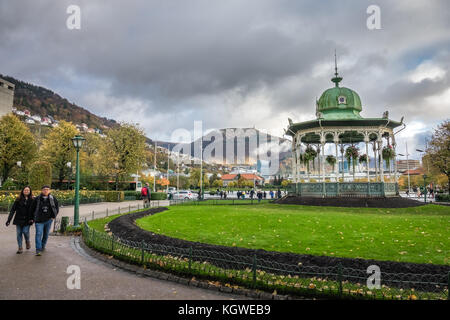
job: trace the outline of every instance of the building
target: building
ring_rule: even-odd
[[[363,111],[361,98],[356,91],[339,85],[343,78],[339,76],[335,61],[335,75],[331,80],[335,86],[324,91],[316,103],[316,118],[312,120],[294,123],[290,118],[286,134],[292,136],[293,173],[294,181],[289,188],[291,194],[322,197],[351,196],[364,196],[371,197],[396,196],[398,191],[396,163],[396,138],[394,129],[400,126],[405,127],[403,117],[398,121],[389,118],[389,114],[387,110],[378,118],[365,118],[359,114]],[[357,174],[357,162],[363,162],[367,165],[361,176]],[[357,181],[364,176],[365,182]],[[375,164],[374,168],[370,168],[370,162]],[[327,167],[327,163],[332,165]]]
[[[254,186],[260,186],[264,184],[264,178],[258,175],[253,173],[237,174],[231,173],[233,174],[224,174],[221,178],[224,187],[229,186],[227,185],[231,182],[236,182],[241,178],[242,178],[247,181],[251,181],[252,182]]]
[[[397,168],[398,172],[405,172],[409,169],[410,170],[417,168],[421,166],[420,160],[414,160],[408,159],[410,160],[398,160],[397,163]]]
[[[1,117],[11,112],[12,112],[14,93],[14,91],[15,85],[1,78],[0,79],[0,117]]]
[[[418,168],[407,170],[402,173],[404,175],[411,175],[409,176],[421,175],[425,174],[425,170],[421,167],[418,167]]]

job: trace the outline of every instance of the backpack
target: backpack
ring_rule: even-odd
[[[144,186],[141,190],[141,195],[143,196],[147,196],[148,192],[147,188],[145,187]]]

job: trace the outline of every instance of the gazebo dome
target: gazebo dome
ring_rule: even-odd
[[[327,120],[335,120],[358,119],[362,118],[359,113],[362,111],[362,107],[360,97],[354,90],[344,87],[339,87],[339,82],[343,79],[336,74],[334,78],[330,79],[335,83],[335,87],[327,89],[321,96],[317,103],[317,113],[318,117]]]

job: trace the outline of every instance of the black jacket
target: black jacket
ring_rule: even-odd
[[[48,209],[46,213],[41,210],[43,201],[44,201],[42,194],[41,194],[34,199],[32,206],[32,210],[35,222],[45,222],[51,219],[56,217],[58,215],[59,209],[58,201],[57,200],[53,195],[49,194],[48,198],[49,204]]]
[[[13,224],[22,226],[29,225],[30,220],[34,220],[33,211],[31,210],[32,202],[33,204],[33,199],[27,199],[29,200],[21,199],[17,199],[14,203],[10,211],[7,221],[9,224],[13,217],[14,216]]]

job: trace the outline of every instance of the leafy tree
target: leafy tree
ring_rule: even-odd
[[[22,167],[26,167],[30,163],[31,163],[36,155],[37,148],[34,137],[26,125],[19,120],[14,114],[7,114],[0,119],[0,177],[1,181],[6,181],[10,175],[12,170],[17,166],[17,162],[21,162]]]
[[[216,180],[218,180],[218,176],[217,173],[213,173],[210,177],[209,180],[209,184],[212,185],[213,185]]]
[[[29,173],[29,184],[33,190],[40,190],[43,185],[51,185],[52,179],[52,167],[50,163],[46,161],[37,161],[32,164]]]
[[[64,178],[68,176],[69,170],[67,163],[71,162],[74,166],[76,158],[76,151],[73,145],[72,138],[79,133],[75,126],[72,123],[64,121],[60,121],[58,126],[53,128],[46,136],[43,142],[40,153],[41,154],[41,158],[51,163],[57,175],[59,184],[61,187]]]
[[[427,150],[426,151],[426,155],[430,160],[431,168],[447,176],[448,191],[450,195],[450,121],[446,120],[440,125],[438,127],[434,132]]]
[[[190,185],[195,187],[198,188],[200,187],[200,170],[199,168],[195,168],[190,171],[190,177],[189,181]],[[207,187],[209,186],[209,182],[205,173],[203,175],[202,181],[203,187]]]
[[[81,160],[81,167],[82,173],[90,174],[91,175],[98,174],[99,170],[100,156],[100,151],[101,147],[104,142],[104,138],[102,138],[99,134],[95,133],[87,133],[83,135],[86,140],[83,145],[83,149],[80,156]]]
[[[237,186],[240,187],[246,187],[246,181],[244,177],[240,176],[239,177],[237,181]]]
[[[283,180],[281,183],[281,185],[284,189],[285,188],[290,184],[290,181],[286,180]]]
[[[180,189],[185,189],[189,188],[189,181],[188,177],[181,175],[180,175],[178,180]],[[175,187],[177,187],[177,176],[171,176],[169,179],[170,183],[170,186]]]
[[[217,179],[213,181],[212,186],[218,188],[223,187],[223,181],[221,179]]]
[[[101,146],[100,153],[100,170],[104,173],[115,176],[116,184],[116,190],[118,190],[119,180],[130,174],[135,173],[142,169],[142,167],[145,162],[145,137],[143,131],[135,125],[132,124],[122,123],[120,127],[109,130],[106,138]]]

